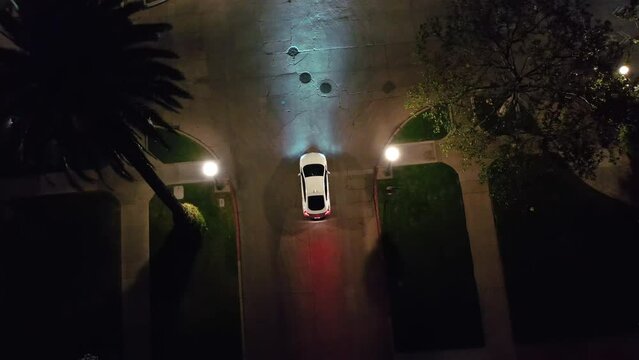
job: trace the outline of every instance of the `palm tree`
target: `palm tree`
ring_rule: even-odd
[[[151,140],[163,142],[156,126],[174,131],[159,113],[160,109],[177,112],[182,108],[177,99],[191,98],[189,94],[174,83],[184,79],[182,73],[161,61],[178,58],[175,53],[152,46],[163,32],[170,30],[170,24],[134,24],[129,17],[144,8],[142,2],[131,3],[123,6],[121,0],[29,0],[19,2],[19,10],[0,10],[0,32],[10,43],[8,47],[0,47],[0,119],[5,119],[5,126],[0,125],[0,144],[7,153],[26,167],[42,169],[54,148],[66,170],[85,178],[87,165],[98,173],[105,164],[110,165],[122,178],[134,179],[126,166],[131,164],[171,211],[178,222],[186,219],[183,208],[154,171],[142,142],[144,135]]]

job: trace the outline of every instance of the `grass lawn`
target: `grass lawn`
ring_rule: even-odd
[[[393,179],[379,181],[379,208],[382,224],[384,256],[388,267],[395,347],[400,352],[411,352],[433,349],[479,347],[483,345],[482,325],[461,193],[458,176],[454,170],[445,164],[436,164],[395,167]],[[398,188],[393,195],[387,195],[386,186],[394,186]]]
[[[120,222],[120,206],[116,199],[105,193],[85,193],[22,199],[0,205],[0,283],[0,326],[3,344],[0,348],[0,358],[5,359],[79,359],[88,352],[102,359],[121,359]]]
[[[159,142],[149,140],[148,147],[149,151],[165,164],[172,163],[206,160],[211,158],[211,154],[199,144],[186,136],[178,133],[174,134],[162,129],[158,130],[169,147],[167,148]]]
[[[193,243],[172,233],[172,218],[168,209],[155,196],[150,203],[150,259],[153,344],[154,359],[242,359],[240,307],[234,215],[231,196],[227,193],[214,193],[212,183],[184,184],[185,201],[197,205],[206,220],[208,228],[200,243]],[[217,199],[224,199],[225,206],[220,209]]]
[[[392,141],[394,143],[403,143],[424,141],[431,140],[439,140],[446,136],[447,131],[444,125],[438,128],[435,126],[437,116],[445,116],[445,113],[422,112],[409,119],[407,123],[402,127],[394,137]]]
[[[504,267],[515,340],[523,343],[639,331],[639,288],[637,284],[639,277],[639,219],[637,211],[593,189],[568,171],[539,179],[530,193],[520,204],[507,208],[495,203],[494,210]]]

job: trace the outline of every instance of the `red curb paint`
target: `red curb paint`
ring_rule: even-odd
[[[241,331],[242,343],[242,357],[245,358],[246,354],[245,342],[244,307],[243,303],[244,301],[243,293],[244,294],[242,277],[241,250],[241,237],[239,219],[239,207],[237,201],[236,193],[233,185],[229,180],[229,186],[231,190],[231,194],[233,206],[234,216],[234,220],[236,231],[236,245],[237,259],[238,275],[238,279],[240,310]]]
[[[378,166],[375,166],[373,171],[374,179],[373,189],[374,193],[374,198],[375,214],[377,226],[378,236],[381,236],[381,223],[379,213],[379,209],[378,188],[378,179],[377,181]]]
[[[233,185],[229,181],[229,186],[231,190],[231,193],[234,211],[234,221],[236,229],[236,249],[238,256],[238,261],[241,261],[241,241],[239,221],[239,211],[237,202],[235,189]]]

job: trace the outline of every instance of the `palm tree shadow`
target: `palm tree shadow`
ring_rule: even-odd
[[[174,359],[179,358],[180,349],[179,334],[181,306],[189,285],[195,261],[202,244],[202,234],[199,229],[185,225],[176,225],[168,235],[161,248],[151,255],[149,262],[140,271],[134,284],[125,295],[124,299],[125,315],[138,318],[139,323],[129,324],[129,330],[124,332],[135,336],[136,331],[150,331],[150,345],[153,359]],[[133,348],[128,350],[129,354],[145,353],[144,344],[133,344]],[[134,313],[137,311],[150,314],[150,318],[145,321],[144,316]],[[151,325],[150,329],[145,329],[144,322]]]
[[[167,237],[166,241],[156,254],[150,258],[150,268],[151,326],[152,346],[155,359],[164,358],[171,359],[178,358],[179,347],[177,342],[179,326],[180,310],[181,304],[189,284],[194,262],[202,243],[202,235],[199,229],[193,227],[177,225],[173,228]]]

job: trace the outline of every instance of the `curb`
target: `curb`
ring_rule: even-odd
[[[374,191],[373,197],[374,201],[375,213],[377,228],[378,236],[381,236],[381,222],[379,212],[379,208],[378,187],[378,182],[377,177],[378,171],[378,167],[377,164],[374,168],[373,173],[374,176],[373,181],[373,193]]]
[[[233,206],[234,216],[234,220],[236,231],[236,244],[237,260],[238,278],[238,282],[240,309],[241,334],[242,340],[242,358],[246,359],[246,350],[245,345],[246,343],[244,319],[245,321],[244,308],[244,295],[242,277],[242,265],[241,261],[242,257],[241,246],[241,233],[239,221],[239,206],[238,206],[235,188],[229,180],[229,185]]]

